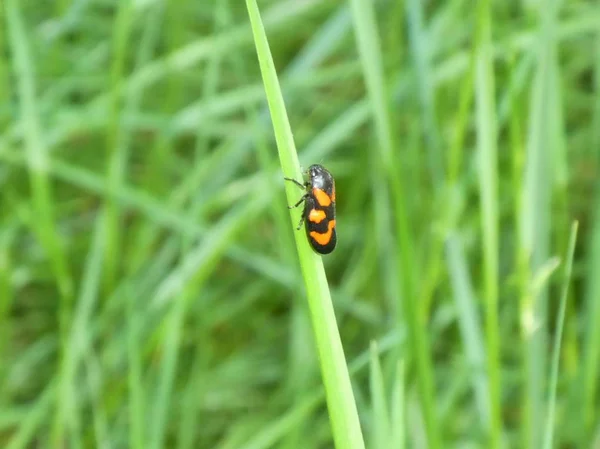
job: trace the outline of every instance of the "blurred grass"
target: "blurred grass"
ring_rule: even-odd
[[[101,0],[48,2],[6,0],[0,4],[0,426],[0,447],[146,447],[205,448],[331,447],[333,442],[305,296],[272,128],[245,4],[239,1],[121,2]],[[551,440],[555,447],[591,447],[600,426],[598,388],[600,224],[598,182],[600,103],[600,8],[595,2],[481,2],[477,10],[469,2],[260,0],[259,5],[301,164],[322,163],[337,176],[339,247],[324,262],[367,447],[435,446],[448,447],[539,447]],[[564,259],[572,221],[580,221],[568,293],[555,257]]]
[[[475,69],[475,81],[477,169],[479,184],[479,195],[481,218],[481,230],[483,250],[482,259],[483,295],[485,306],[485,343],[487,367],[487,383],[489,399],[487,403],[489,407],[489,448],[499,448],[501,443],[502,423],[500,399],[500,388],[501,376],[499,363],[500,355],[498,306],[499,298],[499,240],[498,171],[498,153],[495,90],[495,77],[493,63],[491,56],[492,40],[492,19],[491,2],[487,0],[478,3],[476,24],[474,65]]]

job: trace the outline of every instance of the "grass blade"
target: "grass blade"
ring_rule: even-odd
[[[406,191],[398,174],[402,172],[394,154],[394,137],[391,124],[391,114],[389,108],[389,97],[385,90],[386,82],[384,74],[382,53],[375,16],[373,2],[364,0],[351,0],[351,4],[354,21],[357,44],[363,68],[369,99],[374,117],[375,130],[380,154],[378,164],[386,174],[388,185],[378,186],[378,198],[387,194],[388,186],[395,207],[396,235],[398,248],[397,252],[401,258],[400,265],[404,271],[401,275],[394,274],[400,284],[404,309],[404,318],[408,327],[411,356],[416,360],[417,379],[429,446],[437,449],[441,444],[435,407],[434,394],[434,380],[430,357],[430,346],[424,321],[420,317],[419,310],[416,304],[417,297],[414,271],[415,267],[414,246],[408,214]],[[394,262],[394,253],[385,261],[388,265]]]
[[[578,222],[574,222],[572,226],[566,257],[566,262],[558,315],[557,314],[556,335],[552,355],[552,363],[550,375],[550,391],[544,439],[544,449],[552,449],[555,426],[555,413],[559,366],[561,347],[568,293],[571,277],[578,227]]]
[[[422,118],[425,125],[425,142],[428,152],[430,176],[435,187],[439,187],[443,182],[444,174],[439,132],[435,112],[436,108],[435,99],[435,89],[433,83],[431,65],[431,53],[429,43],[431,39],[424,25],[423,10],[425,6],[421,0],[408,0],[406,4],[412,57],[416,68],[415,72],[422,112]]]
[[[110,77],[111,84],[109,113],[111,118],[108,135],[106,149],[108,164],[106,176],[106,181],[109,192],[116,192],[121,190],[123,184],[127,166],[128,152],[127,140],[123,128],[121,101],[124,82],[124,73],[129,41],[128,39],[133,15],[131,0],[119,1],[118,11],[115,20],[113,40],[113,55]],[[104,272],[106,292],[111,292],[120,267],[119,249],[122,245],[122,213],[119,203],[115,201],[114,196],[110,195],[106,199],[105,211],[104,215],[106,230],[106,267]]]
[[[588,274],[586,282],[586,299],[587,319],[583,349],[583,360],[582,377],[583,381],[580,390],[580,397],[584,402],[584,415],[583,426],[580,431],[581,435],[590,435],[596,414],[596,405],[595,400],[598,388],[598,371],[600,354],[597,349],[600,343],[600,328],[598,324],[600,317],[600,279],[597,275],[600,264],[600,186],[596,185],[594,202],[593,227],[591,231],[591,249],[586,261]],[[590,151],[593,151],[591,160],[600,161],[600,27],[600,23],[596,29],[596,44],[594,74],[595,103],[592,129],[594,130]]]
[[[32,227],[51,262],[51,266],[54,272],[57,286],[61,299],[59,307],[59,318],[62,348],[61,361],[62,384],[58,390],[66,392],[69,388],[65,361],[69,354],[68,341],[69,326],[73,297],[73,281],[70,274],[66,254],[63,250],[55,220],[54,201],[52,189],[48,174],[49,161],[47,148],[43,139],[41,126],[39,122],[33,62],[29,46],[29,40],[18,4],[15,0],[7,0],[6,5],[6,19],[8,26],[8,38],[13,58],[18,97],[20,102],[20,118],[25,134],[25,143],[28,165],[30,186],[36,218],[32,222]],[[61,447],[65,442],[65,427],[69,420],[60,393],[55,397],[57,412],[54,416],[53,443],[56,447]]]
[[[479,181],[483,246],[483,276],[486,317],[486,343],[490,415],[489,448],[499,448],[502,429],[500,395],[499,327],[498,322],[498,260],[499,256],[498,237],[498,222],[497,139],[494,76],[492,59],[491,20],[491,6],[489,0],[483,0],[478,4],[477,15],[478,28],[476,39],[475,76],[476,88],[476,110]]]
[[[333,435],[336,448],[363,449],[364,445],[359,419],[342,345],[338,330],[322,259],[313,252],[304,234],[300,232],[294,232],[301,268],[306,288],[312,322],[321,365]],[[302,178],[299,162],[274,64],[258,8],[255,0],[246,0],[247,6],[274,130],[281,164],[284,176],[296,179]],[[286,190],[289,205],[297,200],[298,192],[296,187],[287,185]],[[291,211],[291,225],[298,223],[298,211]]]
[[[397,368],[394,385],[392,392],[391,423],[391,447],[398,449],[404,449],[406,437],[405,422],[405,365],[403,360],[400,360],[397,365]]]
[[[380,357],[376,342],[371,342],[371,349],[370,372],[370,390],[373,413],[372,419],[373,443],[371,447],[378,449],[384,449],[388,447],[390,436],[390,428],[388,406],[385,393],[385,383],[381,365]]]
[[[559,89],[556,78],[558,71],[556,49],[555,17],[558,11],[558,1],[551,1],[545,6],[540,5],[540,25],[537,38],[537,66],[531,94],[524,180],[522,191],[520,242],[521,262],[524,267],[522,274],[523,297],[521,315],[525,363],[525,384],[523,402],[523,446],[528,447],[541,447],[544,424],[544,409],[547,366],[547,309],[548,293],[547,286],[532,292],[536,274],[548,263],[550,239],[553,226],[550,205],[552,200],[554,167],[553,163],[556,159],[557,143],[551,131],[563,125],[556,123],[557,115],[552,112],[559,107],[557,93]]]
[[[479,415],[482,421],[482,428],[489,430],[490,424],[489,387],[487,378],[485,374],[485,350],[483,346],[484,337],[481,331],[477,308],[477,301],[472,290],[471,282],[462,244],[457,236],[452,235],[448,238],[447,247],[448,264],[453,293],[458,313],[458,322],[465,348],[469,371],[472,375],[473,388]]]

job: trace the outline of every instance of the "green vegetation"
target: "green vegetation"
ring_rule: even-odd
[[[592,1],[465,1],[182,0],[177,2],[95,0],[43,2],[1,0],[0,7],[0,448],[323,448],[469,447],[589,447],[600,438],[600,165],[600,7]],[[314,163],[324,164],[336,177],[339,247],[325,258],[312,254],[303,231],[295,231],[300,210],[287,211],[302,191],[282,181]]]

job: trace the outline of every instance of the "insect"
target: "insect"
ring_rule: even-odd
[[[297,207],[304,202],[304,208],[300,222],[297,228],[298,231],[304,222],[308,239],[314,250],[320,254],[329,254],[334,250],[337,241],[336,230],[335,205],[336,199],[334,177],[321,165],[315,164],[310,166],[307,170],[309,181],[303,183],[291,178],[284,178],[285,180],[293,182],[301,188],[307,191],[294,206],[287,206],[291,209]]]

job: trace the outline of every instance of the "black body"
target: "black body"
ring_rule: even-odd
[[[304,224],[307,237],[313,249],[320,254],[330,254],[335,248],[337,243],[335,209],[335,185],[333,177],[325,168],[320,165],[315,164],[310,166],[308,170],[309,181],[303,184],[290,178],[284,178],[287,180],[292,181],[301,187],[306,189],[307,193],[292,207],[297,207],[304,201],[304,207],[302,217],[298,229]]]

